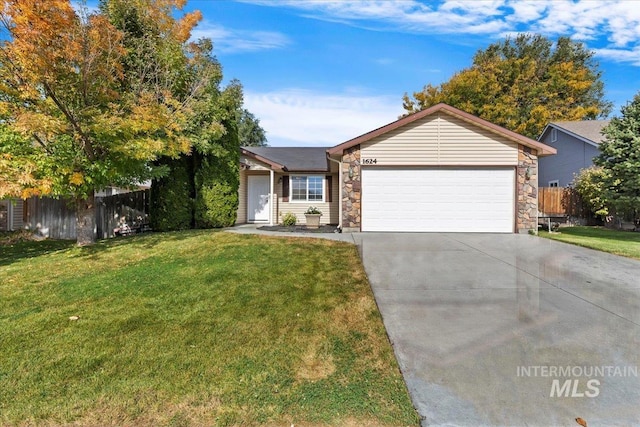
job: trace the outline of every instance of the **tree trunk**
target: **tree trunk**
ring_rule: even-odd
[[[96,240],[95,217],[95,198],[93,193],[85,198],[78,198],[76,201],[76,220],[77,242],[77,246],[85,246],[93,244]]]

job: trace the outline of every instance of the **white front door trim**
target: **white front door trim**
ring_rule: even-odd
[[[277,199],[274,193],[275,184],[274,182],[275,178],[275,174],[273,170],[271,168],[269,178],[269,200],[276,200],[277,202]],[[269,206],[269,225],[274,225],[273,221],[274,215],[273,209],[275,205],[274,203],[270,203]]]
[[[247,175],[247,182],[248,189],[247,194],[247,221],[252,223],[255,222],[262,222],[266,223],[270,221],[270,213],[271,205],[270,200],[271,180],[269,175]]]

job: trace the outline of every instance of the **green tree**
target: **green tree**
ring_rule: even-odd
[[[602,130],[605,138],[600,145],[601,154],[593,161],[605,170],[604,181],[606,198],[617,215],[632,218],[638,227],[640,223],[640,91],[630,103],[621,108],[621,117],[616,117]]]
[[[140,56],[146,63],[129,63],[133,49],[142,47],[129,44],[127,33],[114,26],[104,10],[98,13],[76,13],[69,0],[5,0],[0,22],[3,32],[0,54],[0,116],[6,133],[3,138],[11,143],[3,145],[1,168],[21,178],[19,189],[10,189],[13,195],[47,194],[75,199],[77,209],[78,245],[94,242],[94,191],[110,185],[128,186],[158,175],[164,169],[149,167],[160,156],[176,157],[191,150],[191,142],[185,132],[190,114],[190,100],[197,97],[200,87],[196,82],[184,80],[184,69],[193,56],[186,49],[190,31],[200,17],[199,13],[186,14],[181,20],[173,17],[184,2],[180,0],[133,0],[144,7],[148,18],[144,23],[156,29],[155,36],[149,40],[149,48]],[[177,86],[183,87],[182,97],[174,96]]]
[[[238,110],[237,119],[240,146],[267,146],[267,138],[264,130],[260,125],[260,121],[250,112],[246,109],[242,108]]]
[[[237,81],[233,81],[226,87],[221,90],[219,81],[212,81],[194,122],[195,149],[193,155],[193,168],[192,178],[194,182],[194,225],[199,228],[205,228],[231,226],[235,223],[238,204],[239,172],[239,150],[240,146],[238,134],[237,111],[243,106],[242,86]],[[219,125],[209,131],[203,131],[208,123],[215,123]],[[213,61],[212,55],[208,54],[209,61]]]
[[[183,132],[190,142],[193,149],[177,160],[168,156],[157,160],[154,164],[157,168],[168,168],[167,175],[153,180],[150,213],[152,226],[157,230],[173,230],[195,227],[220,227],[234,224],[237,205],[239,148],[235,112],[242,108],[242,88],[236,80],[223,88],[221,84],[223,78],[222,67],[212,54],[213,46],[210,40],[204,39],[186,44],[187,57],[178,54],[185,39],[180,37],[168,38],[162,35],[167,31],[188,34],[179,28],[175,30],[171,22],[158,18],[156,13],[149,13],[148,5],[152,0],[102,0],[101,9],[107,13],[112,23],[126,35],[127,54],[125,71],[137,75],[144,74],[143,85],[161,81],[172,97],[191,106]],[[153,0],[167,11],[174,6],[173,0]],[[174,70],[166,74],[165,69]]]
[[[608,115],[612,105],[604,99],[604,87],[598,65],[593,59],[593,52],[589,51],[581,44],[564,37],[559,38],[555,44],[544,36],[522,34],[493,44],[475,54],[472,65],[462,70],[440,85],[426,85],[422,91],[414,92],[412,97],[405,93],[402,104],[408,114],[425,109],[438,103],[443,102],[529,137],[537,138],[549,121],[594,119]]]

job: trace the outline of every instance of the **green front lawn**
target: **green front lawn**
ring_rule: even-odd
[[[65,242],[19,242],[0,246],[0,425],[127,425],[131,426],[242,425],[418,425],[418,419],[406,391],[355,247],[345,243],[311,239],[277,238],[206,231],[173,232],[105,241],[87,249]]]
[[[603,227],[590,227],[579,226],[571,227],[561,228],[559,232],[551,233],[541,231],[539,235],[546,238],[557,240],[618,255],[640,259],[640,233],[635,232],[611,230]]]

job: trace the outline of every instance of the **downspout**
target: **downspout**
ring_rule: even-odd
[[[338,199],[339,207],[339,221],[338,228],[341,233],[343,226],[342,228],[343,220],[343,207],[342,200],[343,196],[342,194],[343,178],[342,174],[343,172],[342,161],[335,160],[330,157],[329,153],[327,153],[327,159],[338,164],[339,170],[339,201]]]
[[[270,189],[269,202],[270,206],[269,213],[269,224],[270,226],[274,225],[273,219],[274,215],[275,204],[274,189],[274,173],[273,169],[270,169]]]

